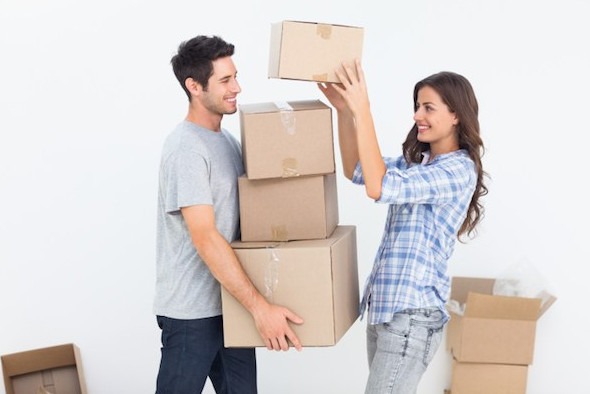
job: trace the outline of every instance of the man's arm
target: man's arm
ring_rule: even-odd
[[[214,211],[212,205],[196,205],[180,209],[192,238],[193,243],[197,251],[210,270],[212,274],[228,292],[234,296],[251,314],[255,321],[257,329],[269,350],[289,350],[288,338],[297,350],[301,350],[301,343],[289,325],[288,320],[300,325],[304,321],[288,309],[283,307],[271,304],[260,294],[246,275],[231,246],[218,231],[215,225]]]

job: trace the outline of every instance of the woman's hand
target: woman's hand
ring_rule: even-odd
[[[345,101],[340,92],[335,89],[335,83],[317,83],[318,87],[322,92],[331,104],[336,110],[340,112],[344,112],[348,110],[347,105]]]
[[[370,104],[364,74],[359,60],[357,58],[352,65],[343,63],[341,67],[336,70],[336,74],[341,82],[331,86],[335,93],[331,93],[332,96],[340,95],[338,99],[344,101],[355,118],[359,116],[368,114],[370,111]]]

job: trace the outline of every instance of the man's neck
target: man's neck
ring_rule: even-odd
[[[217,132],[221,131],[221,125],[222,115],[214,114],[208,111],[204,110],[200,110],[196,108],[190,107],[185,120],[196,124],[204,128]]]

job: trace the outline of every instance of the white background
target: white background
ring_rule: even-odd
[[[588,125],[588,48],[590,3],[582,0],[544,1],[461,1],[421,0],[401,2],[334,0],[263,1],[148,1],[0,0],[0,355],[71,342],[80,347],[90,394],[152,394],[159,360],[159,333],[151,310],[154,282],[155,218],[157,176],[161,144],[166,135],[186,114],[186,98],[175,80],[169,62],[180,42],[198,34],[216,34],[237,45],[235,59],[243,92],[239,103],[323,98],[313,83],[267,79],[269,24],[287,19],[356,25],[365,28],[363,63],[368,81],[372,107],[383,153],[396,156],[412,123],[412,88],[416,81],[435,72],[452,69],[471,80],[479,100],[482,135],[487,148],[483,167],[491,175],[489,196],[484,199],[487,215],[475,240],[458,247],[450,262],[451,275],[494,277],[521,260],[529,261],[545,276],[550,290],[560,298],[538,323],[535,360],[529,371],[529,394],[590,393],[590,383],[583,372],[590,349],[587,306],[588,212],[586,193]],[[278,353],[258,350],[260,393],[362,393],[366,377],[364,322],[357,322],[336,346]],[[368,276],[385,217],[385,207],[374,205],[360,189],[344,181],[338,156],[340,223],[357,225],[360,283]],[[450,383],[450,358],[442,347],[423,379],[419,394],[441,393]],[[224,118],[224,126],[239,137],[238,114]]]

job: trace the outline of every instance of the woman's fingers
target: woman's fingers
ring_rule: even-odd
[[[355,65],[357,77],[359,82],[364,83],[364,72],[362,68],[361,63],[359,59],[356,59],[355,61]]]

